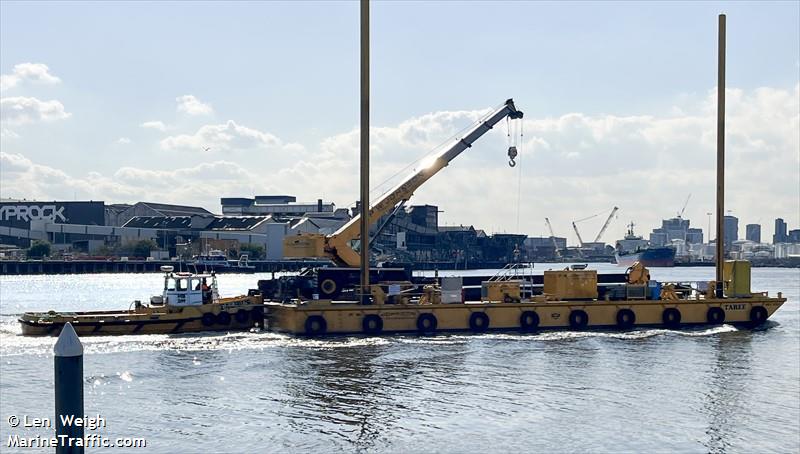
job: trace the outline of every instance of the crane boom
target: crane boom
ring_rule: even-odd
[[[552,226],[549,220],[546,216],[545,221],[546,223],[550,233],[551,239],[553,243],[554,248],[556,257],[561,257],[561,256],[555,236]]]
[[[599,242],[602,235],[603,235],[610,224],[613,217],[615,215],[619,208],[615,206],[612,210],[610,214],[599,232],[596,237],[594,241],[595,243]]]
[[[516,109],[512,99],[508,99],[502,106],[474,125],[460,138],[442,151],[423,160],[418,169],[404,179],[390,191],[379,197],[370,208],[369,213],[370,224],[391,210],[399,203],[407,201],[418,188],[452,161],[504,118],[519,119],[523,118],[523,112]],[[319,234],[303,234],[285,238],[284,243],[284,257],[327,257],[340,266],[360,266],[360,255],[351,247],[351,242],[360,237],[359,223],[360,215],[356,215],[333,234],[327,236]]]
[[[584,247],[584,243],[581,237],[576,224],[576,221],[573,221],[572,224],[574,230],[578,239],[580,247]]]

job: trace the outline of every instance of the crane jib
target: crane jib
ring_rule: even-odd
[[[523,118],[523,113],[517,110],[512,99],[508,99],[502,106],[477,123],[460,138],[455,140],[451,145],[443,151],[428,158],[421,167],[402,181],[390,191],[378,198],[369,210],[370,223],[392,210],[399,202],[408,200],[416,189],[447,165],[451,161],[465,150],[472,147],[473,143],[491,129],[496,124],[504,118],[519,119]],[[361,217],[357,215],[352,218],[336,232],[326,237],[326,250],[340,252],[335,256],[350,255],[349,251],[344,252],[349,242],[359,237],[358,227]],[[336,260],[346,263],[348,260]]]

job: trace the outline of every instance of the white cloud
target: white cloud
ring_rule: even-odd
[[[12,74],[6,74],[0,75],[0,90],[4,91],[14,87],[24,81],[31,81],[46,84],[56,84],[62,82],[59,78],[49,73],[49,69],[47,65],[39,63],[21,63],[14,66]]]
[[[126,137],[120,137],[116,142],[117,144],[122,145],[126,145],[131,143],[132,142],[130,138]]]
[[[256,187],[265,192],[276,192],[279,188],[265,185],[257,176],[239,165],[228,161],[215,161],[169,170],[154,170],[129,167],[122,167],[111,175],[90,172],[83,176],[72,175],[45,165],[35,163],[21,154],[0,152],[0,178],[4,182],[0,188],[0,197],[20,197],[44,199],[58,199],[71,198],[75,193],[80,198],[106,201],[107,203],[140,201],[144,200],[205,206],[215,212],[221,194],[246,194]]]
[[[148,121],[140,124],[140,127],[147,129],[154,129],[162,132],[166,131],[167,127],[162,121]]]
[[[706,228],[706,211],[713,211],[715,183],[715,95],[712,91],[699,98],[688,97],[654,115],[595,115],[572,113],[549,117],[526,117],[517,168],[507,166],[507,142],[505,121],[499,124],[416,192],[409,204],[435,204],[441,208],[440,223],[473,225],[491,232],[517,232],[516,218],[519,210],[519,231],[533,236],[548,235],[543,217],[550,217],[557,234],[575,242],[570,221],[619,206],[621,210],[604,237],[607,242],[621,237],[629,220],[635,221],[645,236],[665,218],[676,215],[689,192],[693,194],[686,212],[694,227]],[[150,200],[199,205],[218,212],[219,197],[273,192],[294,194],[302,201],[322,197],[344,208],[358,198],[358,130],[346,131],[305,147],[286,143],[273,135],[231,122],[200,127],[194,134],[170,136],[161,141],[161,148],[217,151],[242,150],[248,153],[227,154],[225,159],[167,170],[124,167],[108,174],[70,175],[29,161],[21,155],[4,154],[2,169],[3,191],[13,190],[16,197],[70,198],[74,191],[97,200],[124,201]],[[800,223],[800,86],[790,89],[731,90],[728,96],[726,206],[741,218],[741,225],[761,220],[765,232],[771,232],[772,218],[783,217],[794,227]],[[484,114],[486,110],[430,113],[372,131],[371,179],[375,197],[411,170],[420,157]],[[592,238],[602,226],[604,215],[580,225],[583,236]]]
[[[70,113],[66,112],[62,103],[56,100],[44,101],[31,97],[5,97],[0,100],[0,111],[4,123],[11,124],[23,124],[38,121],[49,121],[70,118]]]
[[[273,148],[281,146],[281,141],[273,135],[240,125],[229,119],[228,123],[202,126],[196,133],[190,135],[180,135],[167,137],[160,142],[161,148],[167,150],[176,150],[180,149],[217,151],[224,150],[239,150]]]
[[[0,131],[0,138],[13,139],[20,138],[19,134],[8,128],[3,127]]]
[[[184,95],[176,98],[178,111],[191,115],[207,115],[213,113],[213,109],[211,105],[200,101],[199,99],[192,95]]]

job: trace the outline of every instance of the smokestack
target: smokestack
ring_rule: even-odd
[[[317,212],[322,212],[323,203],[322,199],[318,199],[317,202]]]

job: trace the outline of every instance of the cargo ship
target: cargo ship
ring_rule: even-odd
[[[615,258],[617,265],[622,266],[629,267],[638,262],[648,267],[671,267],[675,265],[675,256],[676,252],[674,248],[666,246],[660,247],[654,247],[650,245],[649,241],[643,239],[643,236],[635,235],[634,230],[635,223],[631,222],[628,226],[628,230],[624,239],[617,241],[615,247]]]

